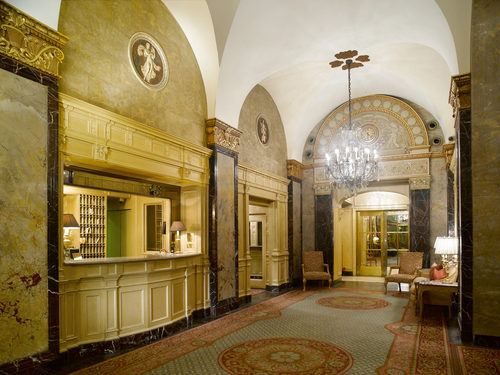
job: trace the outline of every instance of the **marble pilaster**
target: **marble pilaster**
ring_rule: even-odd
[[[212,315],[217,315],[237,307],[239,303],[238,296],[239,292],[238,283],[238,174],[238,156],[237,149],[241,132],[217,119],[207,120],[206,126],[208,147],[213,151],[210,160],[209,207],[209,253],[210,269],[209,290]]]
[[[454,174],[451,170],[447,169],[447,222],[448,236],[455,236],[455,197],[454,182],[455,178]]]
[[[2,303],[10,307],[2,312],[3,330],[13,337],[2,341],[2,353],[6,356],[0,356],[0,373],[10,365],[6,361],[16,360],[18,366],[27,369],[53,357],[59,350],[58,253],[59,168],[58,163],[58,79],[6,56],[0,55],[2,89],[6,90],[0,96],[7,104],[5,110],[0,111],[6,127],[2,132],[2,140],[5,144],[2,164],[10,169],[2,179],[5,183],[1,199],[4,205],[13,205],[4,211],[11,217],[3,217],[2,222],[11,224],[2,228],[2,254],[8,262],[2,262],[0,273],[10,280],[3,279],[5,285],[10,285],[1,296]],[[40,106],[33,105],[37,98],[41,99]],[[26,236],[18,237],[20,227]],[[11,256],[7,253],[11,251],[16,251]],[[12,240],[13,246],[7,244]],[[23,332],[27,326],[28,332]],[[15,116],[10,120],[9,115]],[[17,196],[20,200],[16,203]]]
[[[287,169],[289,182],[288,187],[288,238],[289,260],[289,282],[293,285],[300,285],[302,274],[301,276],[302,253],[302,198],[302,164],[294,160],[287,160]]]
[[[332,197],[330,193],[326,195],[315,195],[315,250],[322,251],[324,254],[324,260],[329,266],[330,272],[333,272],[333,245],[334,241],[333,234],[333,220]]]
[[[424,268],[430,267],[430,252],[431,248],[430,239],[430,189],[410,189],[410,196],[409,215],[410,219],[410,251],[420,251],[424,253],[424,258],[423,264]]]
[[[459,282],[460,293],[459,300],[459,313],[458,317],[462,340],[471,342],[473,333],[473,252],[472,231],[473,227],[472,206],[472,179],[471,156],[471,141],[470,74],[452,77],[449,102],[453,107],[455,115],[455,127],[457,138],[457,183],[458,187],[457,228],[457,236],[459,240],[459,261],[460,265]]]

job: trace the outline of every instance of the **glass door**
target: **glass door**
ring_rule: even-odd
[[[387,254],[388,266],[397,265],[398,261],[398,255],[402,252],[407,252],[409,248],[409,236],[408,215],[408,211],[386,211],[387,235]]]
[[[358,213],[357,259],[357,274],[364,276],[384,276],[386,272],[387,262],[385,227],[385,217],[383,211],[364,211]]]

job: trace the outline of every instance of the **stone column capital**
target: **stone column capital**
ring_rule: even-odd
[[[471,76],[470,72],[465,74],[457,75],[451,77],[451,80],[449,96],[449,103],[453,108],[453,115],[455,118],[458,111],[471,107]]]
[[[443,145],[443,152],[445,157],[446,163],[447,168],[450,168],[451,162],[452,164],[455,148],[455,143],[451,143]]]
[[[242,132],[235,128],[234,128],[218,119],[214,118],[206,120],[207,145],[212,146],[214,145],[223,147],[235,152],[239,152],[237,149],[240,143],[240,139]]]
[[[297,180],[302,181],[303,177],[303,164],[293,159],[288,159],[287,162],[287,176],[290,178],[296,179]]]
[[[0,34],[0,53],[43,72],[55,77],[59,77],[59,66],[65,57],[62,49],[69,38],[63,35],[15,8],[4,2],[0,2],[0,27],[4,32]]]
[[[410,190],[417,190],[430,189],[431,181],[431,176],[429,175],[430,176],[425,176],[410,178],[409,180],[409,184]]]

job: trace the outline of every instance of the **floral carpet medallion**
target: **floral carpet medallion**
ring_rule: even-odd
[[[375,309],[384,308],[390,305],[388,301],[381,299],[374,298],[361,296],[335,296],[333,297],[322,298],[317,301],[318,304],[328,307],[340,309],[355,310],[368,310]]]
[[[344,374],[352,367],[353,361],[352,356],[342,349],[330,343],[313,340],[296,338],[272,338],[266,339],[247,341],[229,348],[220,354],[218,360],[221,367],[231,375],[271,375],[294,374],[299,375],[313,374],[317,375]]]

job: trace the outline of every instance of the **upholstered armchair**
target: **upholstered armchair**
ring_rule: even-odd
[[[422,269],[423,256],[423,252],[406,252],[399,255],[399,265],[390,267],[389,274],[385,278],[385,288],[387,293],[387,286],[388,282],[393,282],[398,283],[399,289],[401,291],[401,283],[412,284],[413,280],[417,277],[418,270]],[[397,274],[393,274],[392,271],[396,269],[400,270]]]
[[[307,280],[328,280],[329,286],[331,288],[332,278],[330,274],[328,264],[324,263],[323,255],[323,251],[308,251],[303,253],[302,274],[303,272],[303,290],[306,291],[306,284]]]

